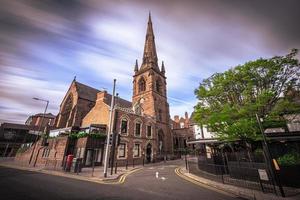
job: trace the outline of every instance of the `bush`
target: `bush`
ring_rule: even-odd
[[[97,139],[101,139],[106,138],[106,134],[104,133],[87,133],[82,131],[77,133],[72,132],[74,133],[70,133],[69,137],[72,139],[77,139],[86,137],[91,136],[93,138]]]
[[[289,153],[282,156],[277,159],[277,160],[279,164],[280,165],[285,166],[296,165],[300,164],[300,155],[296,152],[291,152],[293,153]]]

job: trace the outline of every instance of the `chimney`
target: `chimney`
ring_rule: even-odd
[[[179,116],[177,115],[174,116],[174,121],[177,123],[179,123]]]
[[[97,101],[104,101],[107,97],[107,92],[108,91],[104,90],[97,93]]]
[[[190,118],[188,116],[188,112],[185,112],[185,119],[186,119]]]

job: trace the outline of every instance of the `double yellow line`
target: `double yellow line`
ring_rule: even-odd
[[[121,177],[117,180],[119,181],[110,181],[112,180],[105,181],[105,180],[101,183],[106,184],[123,184],[125,181],[126,177],[133,173],[138,171],[142,169],[143,168],[139,168],[135,169],[131,171],[120,176]]]
[[[212,190],[219,193],[227,195],[232,197],[236,197],[236,196],[229,193],[225,191],[219,189],[212,186],[210,186],[195,179],[182,173],[180,168],[176,168],[175,171],[176,174],[183,179],[192,183],[198,186],[203,187],[207,189]]]

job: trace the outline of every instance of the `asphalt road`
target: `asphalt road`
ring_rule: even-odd
[[[238,199],[233,197],[193,184],[177,176],[174,171],[175,166],[170,165],[168,166],[159,166],[147,167],[128,176],[124,184],[118,185],[108,185],[76,180],[68,178],[49,175],[39,173],[0,167],[0,199],[7,200],[18,199],[27,200],[46,200],[50,199],[53,200],[58,199],[87,200],[91,199],[96,200],[117,200],[121,199],[156,200],[162,199],[165,200],[174,199],[183,200],[187,199],[200,200],[221,200]]]

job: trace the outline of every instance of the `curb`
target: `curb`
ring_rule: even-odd
[[[243,195],[241,193],[232,191],[231,190],[227,190],[223,188],[221,188],[217,186],[210,184],[207,183],[194,178],[194,177],[188,175],[183,173],[182,172],[180,167],[179,167],[175,169],[175,173],[180,177],[190,182],[199,186],[204,187],[206,188],[222,194],[232,197],[240,197],[244,199],[252,200],[256,199],[253,196]]]
[[[26,171],[28,171],[46,174],[50,175],[57,176],[74,179],[84,181],[92,182],[102,184],[109,184],[113,185],[118,184],[123,184],[125,181],[127,176],[139,170],[143,168],[139,168],[133,169],[125,173],[121,173],[121,174],[114,178],[102,178],[90,177],[85,177],[77,175],[71,174],[66,174],[62,172],[53,171],[41,169],[32,169],[24,167],[18,166],[14,166],[1,163],[0,162],[0,166],[10,168]]]

